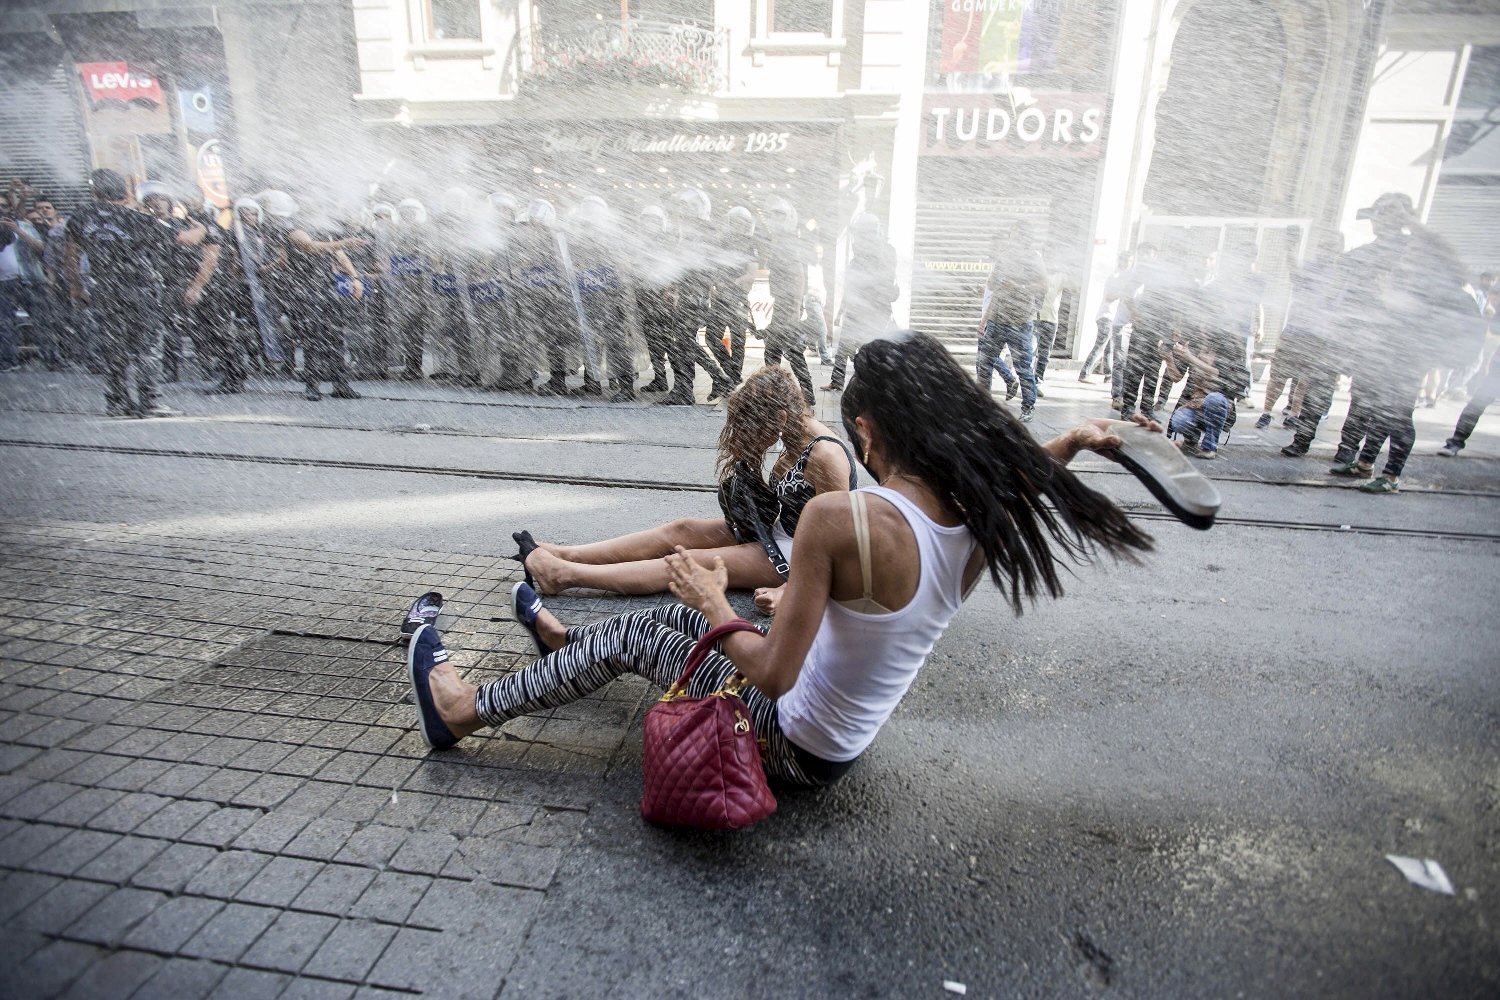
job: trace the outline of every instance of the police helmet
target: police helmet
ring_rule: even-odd
[[[711,220],[711,203],[707,194],[697,187],[687,187],[674,192],[669,199],[669,204],[674,211],[686,217],[704,221]]]
[[[587,229],[599,230],[608,228],[611,223],[611,211],[607,203],[602,197],[592,195],[584,198],[576,205],[571,214],[574,222]]]
[[[785,235],[794,232],[798,223],[798,215],[794,206],[784,198],[774,197],[766,203],[765,213],[773,231]]]
[[[421,201],[415,198],[407,198],[400,201],[397,206],[397,218],[401,223],[422,224],[428,222],[428,213]]]
[[[661,206],[652,204],[643,208],[638,217],[640,222],[650,230],[661,233],[668,232],[670,227],[667,214]]]
[[[259,193],[255,198],[259,203],[265,215],[280,220],[288,220],[297,214],[298,206],[296,202],[290,195],[283,191],[274,189],[270,189]]]
[[[501,218],[510,223],[517,222],[521,212],[520,203],[514,196],[506,192],[496,192],[489,194],[486,201],[491,209]]]
[[[150,198],[160,198],[173,205],[177,200],[167,185],[159,181],[149,180],[138,185],[136,192],[137,199],[143,206]]]
[[[755,221],[753,213],[745,205],[735,205],[725,213],[725,222],[730,231],[745,237],[753,237],[755,230]]]
[[[541,198],[534,198],[527,205],[525,215],[528,221],[547,226],[554,226],[556,219],[556,210],[550,202]]]

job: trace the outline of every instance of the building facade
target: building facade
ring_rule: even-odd
[[[0,168],[58,192],[78,192],[91,166],[115,166],[132,177],[176,180],[214,202],[271,185],[303,191],[317,204],[438,197],[450,185],[569,203],[596,193],[627,215],[687,184],[707,191],[717,212],[785,197],[798,209],[836,299],[849,219],[868,210],[884,220],[902,266],[897,319],[961,342],[973,337],[991,238],[1026,236],[1065,274],[1069,292],[1058,352],[1079,356],[1090,347],[1104,282],[1119,253],[1149,240],[1190,261],[1258,267],[1272,290],[1267,330],[1278,329],[1288,266],[1299,257],[1369,240],[1358,210],[1386,190],[1403,190],[1476,271],[1500,265],[1500,17],[1493,0],[664,0],[639,10],[627,0],[240,0],[200,6],[168,0],[23,0],[0,11],[0,83],[7,87]]]

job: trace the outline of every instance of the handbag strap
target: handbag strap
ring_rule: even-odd
[[[849,493],[851,512],[860,562],[863,590],[863,599],[867,602],[873,602],[872,579],[872,571],[868,520],[864,494],[855,490]]]
[[[789,564],[769,528],[757,515],[754,519],[754,531],[758,541],[778,575],[784,580],[789,578]],[[738,494],[747,494],[749,487],[744,481],[737,478],[731,482],[731,490]],[[745,508],[753,512],[756,508],[747,495],[743,499]]]
[[[684,667],[676,681],[663,697],[663,700],[676,696],[687,684],[696,670],[716,643],[721,639],[734,632],[743,631],[759,632],[755,625],[742,618],[736,618],[710,629],[696,641],[690,652]]]

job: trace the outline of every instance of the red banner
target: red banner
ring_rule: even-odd
[[[160,105],[164,99],[158,82],[152,74],[132,67],[126,62],[81,63],[77,66],[90,99],[96,104],[111,100],[126,103],[138,100]]]

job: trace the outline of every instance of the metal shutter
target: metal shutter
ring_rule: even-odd
[[[84,140],[80,114],[68,74],[69,68],[60,62],[48,67],[23,59],[23,68],[0,69],[0,87],[4,87],[5,97],[0,103],[0,173],[6,181],[16,175],[29,179],[35,191],[58,198],[60,210],[69,211],[86,195],[86,177],[91,162]],[[31,37],[17,35],[12,42]]]
[[[948,341],[972,344],[976,338],[983,290],[990,268],[988,253],[991,237],[1009,230],[1015,223],[1025,220],[1038,244],[1045,243],[1051,207],[1050,198],[978,198],[965,201],[918,201],[917,208],[910,313],[911,327]]]
[[[1481,184],[1451,183],[1438,183],[1428,214],[1428,225],[1452,243],[1460,258],[1475,274],[1485,271],[1500,271],[1500,183]]]

